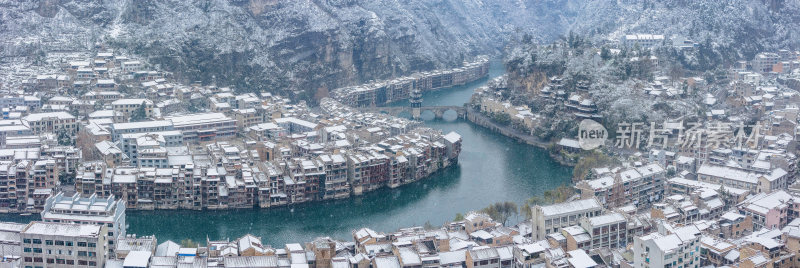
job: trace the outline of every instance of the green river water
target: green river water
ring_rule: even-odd
[[[427,222],[437,226],[453,219],[455,214],[479,209],[497,201],[512,201],[520,204],[530,197],[569,182],[571,177],[571,167],[561,166],[550,158],[545,150],[517,142],[464,120],[425,120],[425,126],[441,129],[445,132],[455,131],[462,136],[463,146],[458,165],[445,169],[424,180],[394,189],[382,189],[349,199],[326,202],[317,202],[278,208],[217,211],[127,211],[128,234],[155,235],[160,242],[171,240],[178,242],[187,237],[204,245],[206,237],[213,239],[237,238],[248,233],[261,237],[264,243],[280,247],[284,244],[295,242],[302,243],[321,236],[328,236],[339,239],[352,240],[351,231],[361,227],[368,227],[378,231],[391,232],[403,227],[420,226]],[[468,101],[474,89],[485,84],[488,78],[467,85],[425,93],[423,105],[461,105]],[[25,217],[9,215],[0,215],[0,220],[11,221],[36,220],[36,216]],[[501,64],[493,62],[489,77],[501,75],[503,71]],[[408,105],[405,103],[397,103],[393,105]]]

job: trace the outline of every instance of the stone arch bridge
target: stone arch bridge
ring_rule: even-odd
[[[466,118],[467,112],[465,106],[424,106],[416,109],[419,109],[419,116],[427,111],[432,112],[435,116],[436,119],[442,119],[445,112],[452,111],[456,112],[458,118]],[[396,116],[404,112],[410,115],[414,115],[414,108],[407,106],[396,106],[394,107],[362,107],[357,109],[362,112],[381,113]]]

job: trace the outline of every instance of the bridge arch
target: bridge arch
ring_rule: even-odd
[[[441,118],[444,120],[448,121],[452,121],[456,120],[461,117],[458,111],[454,109],[447,109],[443,111],[442,114]]]

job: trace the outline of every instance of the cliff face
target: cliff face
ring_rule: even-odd
[[[639,0],[597,1],[581,0],[280,0],[0,0],[0,57],[18,57],[51,50],[85,50],[103,44],[142,55],[187,81],[216,82],[221,85],[231,85],[241,90],[267,90],[277,92],[294,92],[309,98],[322,89],[328,89],[425,70],[455,66],[471,56],[501,52],[509,36],[527,33],[535,40],[547,43],[573,30],[584,35],[612,38],[631,32],[656,32],[683,34],[698,40],[708,35],[719,36],[719,40],[733,44],[750,37],[770,40],[764,44],[787,44],[784,40],[797,35],[798,4],[794,2],[752,0],[708,1],[669,0],[665,1]],[[755,45],[747,51],[759,49],[763,45]],[[765,33],[774,33],[778,38],[767,37]],[[743,34],[729,35],[730,29]]]
[[[2,46],[15,50],[3,50],[6,56],[18,56],[33,51],[59,49],[68,50],[92,48],[96,44],[106,44],[148,57],[153,63],[175,72],[177,76],[187,80],[232,85],[245,90],[292,90],[310,97],[320,88],[332,88],[407,74],[416,71],[454,66],[475,55],[500,51],[503,38],[517,26],[503,19],[519,5],[514,1],[411,0],[407,1],[379,0],[220,0],[198,1],[168,0],[47,0],[33,1],[0,0],[0,17],[3,23],[0,32],[8,41]]]

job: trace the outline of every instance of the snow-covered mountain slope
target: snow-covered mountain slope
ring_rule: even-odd
[[[90,48],[96,43],[102,43],[150,57],[152,63],[159,64],[189,80],[212,81],[255,89],[293,88],[309,90],[312,94],[318,87],[334,87],[460,64],[462,60],[482,53],[496,53],[503,45],[502,39],[518,25],[506,14],[518,12],[516,1],[446,0],[295,0],[289,1],[267,0],[219,0],[197,1],[171,0],[52,0],[32,1],[0,0],[1,33],[6,41],[3,45],[5,55],[21,55],[37,50]]]
[[[331,88],[420,71],[458,65],[462,60],[478,54],[498,53],[509,36],[525,33],[542,42],[549,42],[572,30],[586,35],[595,33],[598,38],[612,38],[630,32],[681,34],[700,40],[708,36],[720,42],[740,44],[741,40],[756,39],[746,52],[766,47],[775,47],[798,42],[798,1],[790,1],[772,9],[764,0],[667,0],[663,1],[639,0],[596,1],[588,0],[183,0],[0,0],[0,56],[7,57],[30,55],[40,51],[89,49],[98,44],[105,44],[148,57],[151,62],[174,72],[180,78],[190,81],[215,82],[247,90],[298,90],[310,98],[320,88]]]
[[[704,42],[708,39],[717,45],[734,48],[743,57],[748,58],[758,52],[797,47],[800,42],[800,1],[792,0],[621,0],[599,1],[544,0],[560,15],[558,24],[566,25],[563,30],[570,30],[585,36],[589,35],[597,39],[608,39],[617,40],[625,34],[638,33],[664,34],[668,37],[679,35],[687,37],[699,42]]]

